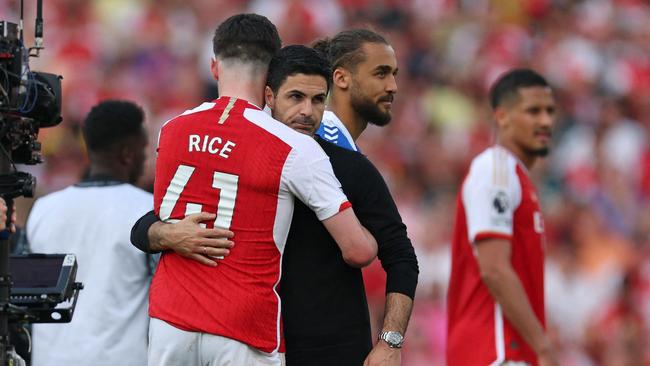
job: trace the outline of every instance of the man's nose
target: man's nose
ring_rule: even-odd
[[[555,118],[555,114],[553,112],[547,111],[543,111],[540,117],[540,125],[544,127],[549,127],[549,128],[553,126]]]
[[[398,89],[395,75],[390,74],[386,79],[388,81],[386,82],[385,91],[389,93],[395,94],[396,93]]]
[[[312,116],[313,114],[313,106],[311,101],[307,100],[305,100],[301,105],[300,114],[306,116]]]

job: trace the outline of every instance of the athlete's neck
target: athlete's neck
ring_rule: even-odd
[[[539,156],[532,154],[528,153],[511,141],[504,139],[497,139],[497,144],[503,147],[512,153],[516,157],[517,157],[522,164],[529,170],[530,170],[536,161]]]
[[[218,84],[219,91],[219,95],[232,97],[245,100],[261,108],[264,104],[264,89],[266,82],[266,72],[262,78],[261,73],[244,66],[239,67],[235,66],[228,69],[229,70],[220,69]]]
[[[355,142],[367,126],[367,121],[363,120],[354,110],[351,105],[349,98],[341,97],[337,96],[336,93],[332,93],[328,109],[336,115],[346,128]]]

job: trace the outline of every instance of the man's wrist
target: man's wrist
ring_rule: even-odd
[[[404,341],[404,337],[401,332],[395,331],[381,331],[378,338],[391,348],[394,349],[400,349],[403,345]]]
[[[150,245],[150,250],[163,251],[167,249],[163,239],[165,230],[167,225],[161,221],[157,221],[150,226],[148,234],[149,241]]]

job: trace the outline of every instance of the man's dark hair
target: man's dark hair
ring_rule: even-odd
[[[322,52],[326,55],[331,65],[332,70],[342,67],[350,70],[354,70],[358,64],[364,61],[366,56],[361,47],[366,43],[379,43],[389,45],[384,37],[377,33],[367,29],[353,29],[343,31],[331,38],[325,38],[315,41],[312,45],[313,48]]]
[[[137,136],[143,133],[144,112],[139,106],[129,101],[115,100],[107,100],[100,103],[93,107],[86,117],[83,127],[83,133],[88,150],[96,152],[107,151],[116,144],[123,141],[125,137]]]
[[[514,69],[503,74],[493,85],[490,91],[490,103],[492,108],[495,109],[500,106],[506,101],[517,97],[520,88],[533,87],[549,87],[548,82],[538,73],[530,69],[521,68],[523,69]]]
[[[213,40],[213,48],[215,56],[221,59],[225,59],[234,58],[246,62],[259,62],[267,65],[271,59],[279,50],[281,46],[281,41],[275,25],[269,21],[266,17],[255,14],[239,14],[230,17],[218,26],[215,32]]]
[[[329,63],[322,53],[314,49],[300,45],[291,45],[283,48],[272,58],[268,68],[267,84],[275,94],[288,77],[297,74],[314,75],[323,76],[327,83],[327,91],[331,86],[331,71]]]

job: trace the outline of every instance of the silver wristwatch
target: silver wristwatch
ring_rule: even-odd
[[[401,348],[403,344],[404,340],[404,339],[403,335],[399,332],[395,331],[382,331],[379,335],[379,339],[385,341],[391,349],[392,348]]]

